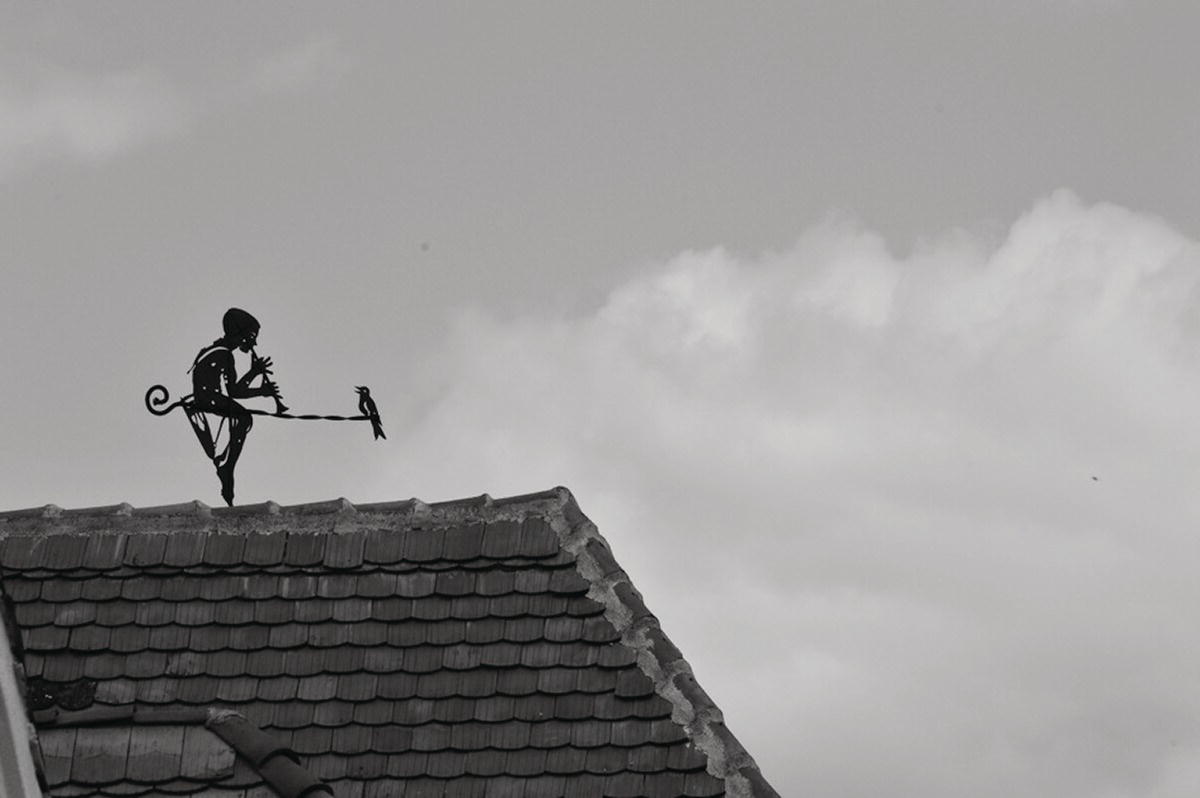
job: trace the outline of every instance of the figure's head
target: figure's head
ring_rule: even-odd
[[[258,321],[249,313],[238,308],[230,308],[223,316],[222,324],[226,341],[244,351],[249,351],[255,344],[260,326]]]

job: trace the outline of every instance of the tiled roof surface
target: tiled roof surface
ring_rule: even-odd
[[[233,710],[295,754],[300,764],[341,798],[397,796],[662,796],[775,795],[733,737],[596,532],[564,489],[507,500],[478,499],[430,506],[417,501],[355,507],[344,500],[289,508],[273,505],[211,510],[198,503],[137,511],[127,505],[79,511],[44,508],[0,514],[0,577],[16,614],[50,795],[179,795],[221,788],[219,795],[275,795],[251,762],[229,756],[203,727],[131,725],[133,718],[190,708]],[[74,727],[67,719],[108,706],[121,721]],[[189,744],[209,754],[189,757]]]

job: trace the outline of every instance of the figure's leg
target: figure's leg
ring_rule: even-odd
[[[240,412],[229,417],[230,425],[229,441],[223,461],[217,466],[217,474],[221,481],[222,489],[221,493],[228,505],[232,506],[234,495],[234,470],[247,435],[252,426],[252,415],[243,409],[239,408]]]
[[[223,452],[215,455],[214,462],[221,485],[221,494],[228,504],[232,506],[234,494],[234,469],[249,431],[252,426],[252,414],[235,401],[222,395],[207,396],[203,402],[197,404],[198,408],[224,417],[229,423],[229,441]]]

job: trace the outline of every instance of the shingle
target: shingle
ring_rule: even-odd
[[[395,590],[396,595],[406,598],[421,598],[434,594],[437,578],[436,574],[429,572],[412,572],[398,575]]]
[[[507,621],[505,627],[505,639],[514,642],[524,643],[542,639],[545,631],[545,619],[534,617],[524,617],[522,618],[512,618]]]
[[[172,602],[184,602],[198,599],[200,592],[200,581],[183,575],[175,575],[163,581],[161,588],[161,599]]]
[[[147,648],[163,651],[174,651],[184,649],[188,644],[190,633],[190,628],[173,625],[153,627],[149,629],[149,635],[147,643]]]
[[[48,681],[65,682],[73,681],[86,675],[91,678],[112,678],[120,674],[119,668],[110,667],[117,661],[113,657],[90,657],[86,659],[69,654],[57,654],[44,658],[40,673]],[[36,657],[30,656],[25,664],[37,663]],[[37,666],[30,668],[31,675],[36,675],[38,671]]]
[[[510,642],[504,642],[480,647],[480,659],[482,666],[502,668],[517,666],[520,662],[522,650],[520,646]]]
[[[586,719],[592,717],[594,700],[592,696],[584,694],[568,694],[555,697],[555,717],[574,720]]]
[[[168,536],[163,559],[163,564],[175,567],[187,567],[200,564],[203,560],[205,542],[209,535],[201,533],[181,532],[176,532]]]
[[[71,780],[79,783],[97,785],[113,783],[124,778],[130,740],[130,729],[126,727],[84,727],[77,731],[71,768]]]
[[[131,704],[136,700],[136,682],[125,679],[110,679],[96,684],[95,693],[95,701],[102,704],[113,705]]]
[[[180,763],[183,778],[207,781],[216,780],[232,774],[236,757],[234,750],[214,733],[201,726],[190,726],[185,728]]]
[[[516,572],[496,569],[482,572],[477,575],[476,582],[476,591],[482,596],[496,596],[510,593],[515,589],[516,581]]]
[[[368,597],[383,597],[394,595],[396,591],[397,575],[393,573],[389,573],[380,571],[368,574],[363,574],[358,577],[357,591],[359,596]]]
[[[667,771],[648,775],[644,779],[644,787],[645,795],[649,798],[680,798],[685,795],[686,774]]]
[[[525,644],[520,650],[520,663],[527,667],[540,669],[554,666],[562,661],[564,652],[572,650],[573,647],[541,641],[535,641]]]
[[[402,701],[393,702],[393,722],[404,725],[420,725],[428,722],[434,718],[435,707],[438,702],[432,700],[413,697]]]
[[[308,645],[319,648],[327,648],[344,645],[349,641],[351,631],[354,627],[350,625],[339,623],[325,623],[310,626],[292,625],[306,632]]]
[[[333,601],[326,599],[312,599],[304,601],[297,601],[292,604],[295,620],[304,623],[316,623],[331,620],[333,616]]]
[[[376,693],[376,678],[374,674],[360,673],[344,674],[338,677],[337,696],[341,700],[353,702],[370,700],[374,698]]]
[[[404,537],[403,560],[411,562],[429,562],[441,559],[443,546],[443,536],[438,532],[430,530],[412,530]]]
[[[591,667],[574,669],[576,681],[574,689],[580,692],[593,694],[613,692],[616,682],[616,675],[614,671]]]
[[[215,534],[207,537],[203,555],[203,562],[208,565],[219,566],[227,566],[241,563],[245,544],[245,537],[241,535],[225,534]]]
[[[181,603],[176,607],[175,616],[175,621],[180,625],[193,627],[211,625],[214,619],[215,607],[211,602],[196,602]]]
[[[41,552],[47,544],[47,537],[13,536],[0,541],[0,560],[6,568],[17,570],[27,570],[39,567],[41,563]]]
[[[496,618],[485,618],[478,620],[466,622],[464,630],[464,642],[472,644],[485,644],[498,642],[504,639],[504,620]]]
[[[98,605],[96,609],[95,624],[112,627],[128,625],[135,621],[136,613],[136,605],[127,601],[112,601]]]
[[[70,635],[70,647],[77,651],[100,651],[109,648],[110,630],[105,627],[92,625],[72,628]]]
[[[284,599],[265,599],[253,603],[253,621],[258,624],[273,625],[286,624],[293,620],[296,604]]]
[[[362,564],[366,534],[362,532],[347,532],[328,535],[324,563],[328,568],[341,569],[356,568]]]
[[[221,677],[233,677],[240,676],[245,673],[247,656],[245,652],[230,650],[222,650],[209,657],[207,665],[207,670],[211,675]]]
[[[312,726],[297,730],[292,735],[291,747],[295,752],[303,756],[310,756],[330,752],[332,740],[332,733],[330,729],[317,726]],[[332,778],[339,778],[342,776],[333,776],[314,774],[323,779]],[[345,775],[344,764],[341,775]],[[310,767],[313,760],[309,760]]]
[[[353,705],[353,721],[359,725],[376,726],[390,723],[392,719],[392,706],[388,701],[380,700],[372,700]]]
[[[220,680],[217,689],[217,699],[223,702],[234,703],[242,703],[252,700],[259,694],[259,680],[255,678],[238,674],[230,674]]]
[[[560,776],[541,775],[535,778],[528,779],[525,784],[524,793],[524,798],[562,798],[565,794],[566,786],[566,780]]]
[[[289,623],[271,627],[269,633],[268,644],[271,648],[284,649],[290,649],[305,645],[308,641],[308,626],[296,623]]]
[[[420,677],[414,674],[399,672],[382,674],[377,677],[377,692],[380,697],[386,699],[408,699],[415,695]]]
[[[159,704],[174,702],[178,686],[178,680],[171,678],[159,678],[135,681],[136,701],[140,703]]]
[[[597,648],[597,665],[608,668],[624,668],[636,663],[636,652],[624,645],[614,643]]]
[[[515,720],[498,724],[494,724],[489,727],[489,746],[500,750],[515,751],[529,747],[531,732],[529,723]]]
[[[488,698],[477,701],[476,706],[475,717],[482,722],[496,722],[513,719],[515,705],[513,697],[495,695]]]
[[[590,588],[590,583],[573,568],[563,568],[552,571],[548,588],[552,593],[570,595],[585,595]]]
[[[540,692],[557,695],[575,691],[578,681],[578,673],[577,669],[559,668],[549,668],[538,671],[537,687]]]
[[[365,779],[378,778],[386,774],[393,775],[389,768],[390,756],[371,752],[352,757],[347,760],[347,776],[354,779]],[[394,798],[387,793],[396,793],[394,782],[388,781],[367,782],[364,786],[363,798]],[[336,731],[335,734],[335,750],[342,750],[336,747]]]
[[[362,647],[383,645],[388,639],[388,627],[383,623],[371,621],[365,621],[360,623],[342,624],[342,628],[347,630],[349,642]]]
[[[517,592],[529,594],[540,594],[548,591],[551,579],[551,571],[539,569],[526,569],[516,573],[514,587]]]
[[[93,570],[109,570],[121,566],[126,539],[125,535],[111,534],[92,534],[87,536],[87,544],[84,555],[84,566]]]
[[[82,582],[78,580],[60,579],[48,579],[42,583],[41,594],[42,600],[57,603],[68,602],[78,600],[81,596]]]
[[[595,643],[607,643],[619,640],[620,636],[610,622],[602,616],[586,619],[583,626],[582,639]]]
[[[216,697],[218,680],[208,676],[197,676],[179,680],[176,695],[178,701],[189,704],[202,705],[212,703]]]
[[[332,736],[332,748],[336,751],[348,754],[356,754],[370,751],[372,742],[372,728],[349,725],[333,729]]]
[[[615,689],[615,694],[621,698],[634,698],[646,696],[653,694],[654,690],[653,684],[647,676],[638,669],[630,668],[619,672]]]
[[[313,718],[313,705],[298,701],[276,704],[273,723],[276,727],[287,729],[298,729],[312,724]]]
[[[66,648],[71,633],[69,629],[51,626],[43,626],[25,630],[22,636],[26,648],[35,651],[51,651]]]
[[[324,598],[341,599],[356,595],[358,577],[353,574],[324,574],[320,576],[318,583],[318,595]]]
[[[287,536],[283,533],[269,533],[267,534],[251,534],[246,536],[243,557],[245,563],[258,566],[270,566],[282,563]]]
[[[97,656],[88,661],[88,674],[99,679],[110,679],[123,673],[134,679],[146,679],[170,672],[168,655],[161,652],[140,652],[126,656]],[[184,672],[177,675],[184,676]]]
[[[88,541],[87,536],[63,535],[53,535],[45,539],[45,545],[40,548],[40,565],[51,570],[62,571],[74,570],[80,567],[83,563]]]
[[[280,577],[273,574],[258,573],[243,578],[243,598],[256,600],[280,596],[279,587]]]
[[[686,735],[680,726],[668,717],[651,721],[650,736],[651,741],[658,744],[668,744],[680,742],[686,740]]]
[[[293,566],[309,566],[319,564],[324,556],[324,549],[327,536],[312,534],[288,534],[284,554],[284,563]]]
[[[498,597],[492,601],[490,614],[497,617],[512,618],[528,614],[530,612],[531,600],[530,596],[515,593]]]
[[[631,770],[641,773],[656,773],[666,769],[669,749],[661,746],[639,744],[627,752],[627,767]]]
[[[377,599],[372,602],[372,616],[378,620],[391,622],[406,620],[412,617],[413,609],[413,603],[411,599],[395,597],[396,598]]]
[[[365,561],[376,564],[392,564],[400,561],[403,547],[403,534],[397,531],[386,529],[368,531],[365,543],[363,556]]]
[[[716,796],[724,795],[724,782],[710,775],[704,771],[697,771],[686,774],[683,794],[689,798],[712,798]]]
[[[335,601],[332,610],[332,615],[338,623],[354,624],[371,617],[371,599],[350,598]]]
[[[483,698],[492,695],[496,692],[497,671],[493,669],[481,669],[483,668],[458,674],[458,693],[464,697]]]
[[[314,724],[325,727],[339,727],[344,726],[353,721],[357,706],[368,706],[366,705],[355,705],[347,702],[335,701],[326,701],[317,705],[314,709]]]
[[[416,646],[416,647],[404,649],[400,661],[402,669],[411,673],[432,673],[442,667],[442,649],[429,646]]]
[[[560,549],[559,541],[557,536],[544,519],[534,516],[529,516],[522,524],[521,544],[518,553],[522,556],[536,558],[551,556],[558,553]]]
[[[43,760],[45,778],[48,785],[52,787],[69,781],[73,754],[74,754],[77,730],[73,728],[39,730],[39,743]]]
[[[439,595],[451,597],[473,594],[475,587],[475,575],[469,571],[457,570],[439,572],[436,577],[435,592]]]
[[[206,577],[200,583],[199,597],[205,600],[215,602],[222,602],[241,596],[245,593],[244,586],[247,578],[241,576],[221,574],[214,574]]]
[[[314,675],[328,669],[333,672],[332,664],[335,658],[353,649],[334,649],[327,655],[319,650],[300,648],[285,651],[284,672],[293,676],[300,677]]]
[[[267,678],[282,675],[284,666],[285,652],[271,649],[264,649],[249,652],[247,658],[247,674]],[[281,699],[267,699],[271,700],[283,700]],[[292,695],[294,696],[294,686]]]
[[[598,775],[603,775],[622,772],[625,768],[626,752],[622,749],[604,745],[588,749],[585,767],[587,772]]]
[[[19,603],[36,601],[40,594],[42,582],[23,578],[12,578],[5,575],[5,590],[12,600]]]
[[[412,750],[429,752],[442,750],[450,747],[451,733],[451,726],[444,724],[434,723],[413,727]]]
[[[555,717],[555,696],[536,694],[507,700],[514,701],[512,716],[520,720],[532,722],[541,722]]]
[[[312,658],[318,665],[317,671],[325,670],[331,673],[342,674],[351,674],[364,669],[365,653],[364,649],[347,646],[319,653]],[[291,667],[291,661],[289,657],[289,667]]]
[[[423,752],[410,751],[388,756],[386,766],[388,775],[394,778],[408,780],[427,774],[429,755]]]
[[[456,779],[464,775],[466,755],[458,751],[448,750],[430,754],[426,772],[429,777],[440,779]]]
[[[145,650],[149,644],[149,629],[145,627],[131,626],[126,626],[113,629],[111,633],[109,646],[114,652],[129,653]]]
[[[308,756],[304,764],[309,772],[316,778],[322,781],[336,780],[346,777],[348,766],[345,757],[329,754],[318,756]],[[308,753],[297,748],[297,752],[303,754]],[[319,753],[319,749],[311,753]],[[302,733],[298,731],[297,736]]]
[[[487,617],[490,613],[491,598],[475,595],[470,595],[451,598],[449,615],[457,619],[468,620],[475,620]]]
[[[448,560],[455,561],[465,561],[474,559],[480,556],[485,528],[483,524],[472,524],[468,526],[446,529],[443,552],[443,557]]]
[[[545,772],[545,765],[547,756],[545,751],[532,748],[523,748],[519,750],[513,750],[508,754],[507,770],[508,774],[519,777],[530,777],[539,775]]]
[[[382,753],[400,753],[411,749],[414,734],[412,727],[397,725],[376,726],[372,732],[372,750]]]
[[[626,771],[609,776],[606,783],[605,792],[606,797],[617,798],[637,798],[644,795],[644,777],[641,773]]]
[[[530,746],[539,749],[553,749],[562,747],[570,744],[571,737],[569,723],[553,721],[540,722],[532,724],[530,728]]]
[[[548,773],[565,775],[576,774],[583,772],[586,764],[587,752],[581,749],[567,747],[563,747],[548,751],[545,764],[545,769]]]
[[[300,678],[297,689],[297,699],[304,701],[324,701],[332,698],[337,694],[338,678],[331,674],[320,674],[309,677]]]

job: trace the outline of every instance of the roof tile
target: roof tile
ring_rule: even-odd
[[[287,536],[284,555],[284,563],[293,566],[311,566],[319,564],[322,560],[327,539],[327,535],[291,533]]]
[[[187,567],[200,564],[203,560],[205,541],[209,537],[206,533],[190,532],[176,532],[168,537],[162,562],[166,565],[177,567]],[[91,559],[89,554],[89,563]]]
[[[88,534],[84,557],[84,561],[89,569],[101,571],[113,569],[119,567],[122,562],[126,540],[126,536],[117,534]]]
[[[343,569],[355,568],[363,564],[364,547],[366,540],[366,532],[345,532],[328,536],[324,562],[328,568]]]
[[[84,727],[77,730],[70,774],[71,780],[84,784],[100,785],[113,783],[125,778],[130,740],[130,729],[126,727]]]
[[[363,557],[366,562],[377,564],[390,564],[399,562],[403,548],[403,534],[390,529],[377,529],[368,531],[364,547]]]
[[[209,536],[205,542],[203,561],[206,565],[223,566],[238,564],[242,562],[246,536],[229,534],[217,534]]]
[[[286,533],[247,534],[243,555],[245,562],[250,565],[267,566],[282,564],[286,541]]]
[[[470,525],[448,529],[445,534],[443,554],[446,560],[459,561],[465,561],[475,559],[481,555],[485,528],[483,524],[476,523]]]

